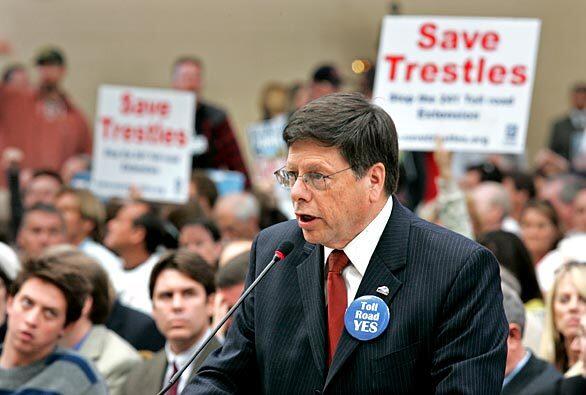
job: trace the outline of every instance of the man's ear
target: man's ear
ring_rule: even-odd
[[[133,243],[133,244],[137,244],[142,243],[144,239],[145,241],[146,235],[146,230],[144,227],[140,226],[133,226],[130,231],[130,238]]]
[[[369,187],[369,195],[371,202],[377,201],[381,198],[384,193],[384,188],[386,176],[386,171],[384,165],[379,162],[373,165],[367,172],[366,176]]]
[[[213,317],[214,313],[214,308],[215,300],[218,295],[217,293],[211,293],[213,294],[208,294],[206,300],[206,313],[209,317]]]
[[[6,311],[8,315],[10,315],[12,311],[14,302],[14,297],[10,295],[9,295],[6,302]]]
[[[93,298],[90,296],[89,295],[86,299],[82,308],[82,317],[89,317],[91,313],[93,306]]]
[[[522,335],[521,330],[519,325],[514,323],[510,323],[512,324],[509,324],[509,337],[518,341],[521,341],[522,339]]]

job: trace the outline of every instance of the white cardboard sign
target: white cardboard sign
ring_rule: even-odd
[[[442,137],[445,148],[453,151],[515,153],[524,152],[534,78],[540,28],[540,21],[535,19],[516,19],[424,16],[386,16],[383,21],[374,90],[373,102],[386,110],[394,120],[399,137],[399,146],[401,150],[434,151],[436,137]]]
[[[103,197],[127,197],[131,187],[137,188],[143,199],[154,201],[177,203],[185,203],[188,198],[188,191],[191,168],[192,140],[195,111],[195,95],[191,93],[167,90],[105,85],[99,88],[97,113],[94,134],[93,165],[91,187],[96,194]]]

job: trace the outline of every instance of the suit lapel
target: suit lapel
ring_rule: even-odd
[[[404,267],[406,263],[410,226],[410,218],[405,208],[393,197],[393,210],[372,257],[356,294],[356,298],[366,295],[374,295],[384,300],[386,304],[390,305],[402,283],[393,273]],[[359,345],[362,342],[354,338],[344,329],[324,384],[324,390],[348,358]],[[383,295],[376,292],[379,286],[386,286],[389,290],[388,295]]]
[[[301,253],[304,254],[298,259],[291,259],[292,262],[298,261],[300,262],[297,266],[297,274],[300,291],[300,295],[304,311],[305,318],[304,320],[310,343],[314,361],[323,378],[326,364],[326,328],[325,323],[326,317],[323,284],[323,261],[321,249],[312,244],[306,243]]]
[[[164,385],[168,384],[165,382],[165,374],[167,366],[167,359],[164,347],[163,349],[158,352],[154,354],[153,358],[149,361],[147,361],[148,367],[147,373],[141,381],[143,384],[143,388],[147,391],[152,391],[153,388],[157,388],[161,389]]]

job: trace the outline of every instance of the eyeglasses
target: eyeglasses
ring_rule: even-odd
[[[321,191],[327,189],[327,180],[333,176],[344,171],[351,169],[351,166],[333,173],[326,175],[320,173],[312,172],[305,173],[300,176],[297,172],[287,171],[284,167],[274,172],[277,182],[286,189],[291,189],[299,177],[300,177],[305,184],[316,190]]]

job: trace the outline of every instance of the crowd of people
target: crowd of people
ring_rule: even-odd
[[[131,191],[129,199],[101,199],[89,190],[75,186],[80,175],[91,172],[91,133],[87,120],[62,87],[67,65],[63,52],[55,48],[42,49],[34,61],[39,83],[33,85],[23,64],[6,67],[0,87],[0,148],[2,160],[0,203],[0,339],[0,392],[24,390],[69,394],[155,394],[186,361],[242,293],[248,271],[248,255],[257,232],[287,219],[267,188],[256,189],[226,111],[202,99],[203,62],[195,57],[180,57],[172,66],[171,87],[197,93],[195,132],[209,140],[209,151],[194,157],[188,204],[182,206],[144,201],[138,191]],[[568,115],[553,124],[549,146],[540,151],[534,166],[527,166],[521,158],[501,155],[471,156],[446,152],[439,141],[434,153],[403,152],[397,198],[420,216],[479,242],[491,251],[500,263],[504,308],[509,327],[508,348],[503,394],[578,393],[586,378],[586,169],[583,163],[586,143],[586,84],[577,84],[571,91],[572,107]],[[322,65],[312,72],[310,80],[290,87],[277,83],[268,84],[260,100],[263,120],[294,111],[310,101],[344,89],[340,71],[332,65]],[[241,172],[247,179],[243,192],[221,195],[206,169],[226,169]],[[220,346],[230,325],[229,320],[200,356],[168,393],[179,394],[208,354]],[[371,95],[374,69],[366,73],[362,94]],[[0,53],[9,51],[9,44],[0,40]]]

